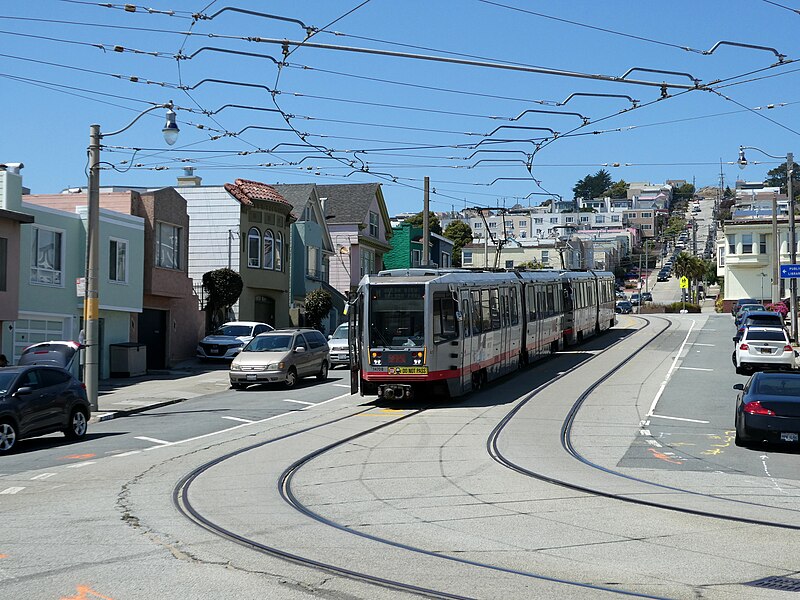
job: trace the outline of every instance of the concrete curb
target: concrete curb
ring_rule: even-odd
[[[144,406],[111,412],[107,412],[95,413],[89,420],[89,424],[111,420],[117,418],[121,418],[130,416],[134,414],[143,412],[154,409],[163,407],[182,402],[187,400],[187,398],[177,398]]]

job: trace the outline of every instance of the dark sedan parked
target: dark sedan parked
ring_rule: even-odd
[[[80,439],[86,435],[88,422],[91,413],[84,386],[65,370],[59,367],[34,365],[0,368],[0,455],[11,452],[19,439],[37,436],[60,431],[69,439]]]
[[[797,443],[800,438],[800,374],[792,373],[758,372],[751,377],[746,384],[736,384],[733,388],[740,391],[737,398],[735,418],[735,445],[744,446],[762,441],[779,442],[792,442]]]

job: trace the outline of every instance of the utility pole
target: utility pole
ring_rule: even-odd
[[[795,227],[795,202],[793,192],[793,152],[787,153],[787,188],[789,215],[789,226],[790,264],[796,264],[797,256],[797,245]],[[797,301],[797,278],[790,278],[790,292],[791,334],[793,342],[798,342]]]
[[[429,218],[429,191],[430,181],[428,176],[424,176],[424,202],[423,217],[422,264],[419,266],[428,267],[430,262],[430,254],[429,247],[430,241]]]
[[[777,219],[777,193],[774,192],[772,202],[772,227],[774,247],[773,251],[772,272],[772,287],[771,302],[776,305],[780,300],[780,242],[778,234]]]

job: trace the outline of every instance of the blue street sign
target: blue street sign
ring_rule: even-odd
[[[780,277],[785,279],[786,278],[800,278],[800,264],[789,264],[787,265],[780,265]]]

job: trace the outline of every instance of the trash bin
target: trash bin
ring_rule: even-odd
[[[146,374],[147,369],[146,352],[146,345],[135,342],[110,344],[109,349],[110,377],[132,377]]]

